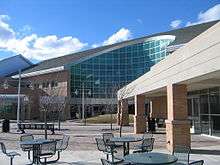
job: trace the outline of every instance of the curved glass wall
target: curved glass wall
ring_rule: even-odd
[[[111,98],[116,97],[112,94],[118,89],[126,84],[127,84],[149,71],[152,66],[157,63],[163,59],[167,56],[166,51],[166,47],[175,39],[167,38],[158,39],[155,36],[155,39],[148,40],[144,42],[126,46],[103,54],[92,57],[82,62],[71,66],[71,97],[80,98],[82,97],[82,90],[84,86],[85,98]]]

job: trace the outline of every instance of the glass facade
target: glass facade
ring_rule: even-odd
[[[215,87],[217,88],[206,89],[198,91],[190,92],[188,97],[188,110],[189,116],[191,120],[192,126],[194,128],[194,132],[217,136],[220,136],[220,87]]]
[[[166,48],[174,39],[166,38],[161,39],[154,39],[141,43],[130,45],[107,52],[100,55],[95,56],[76,64],[72,64],[71,68],[71,81],[70,85],[71,95],[72,98],[82,98],[82,90],[84,86],[85,98],[114,98],[115,89],[123,86],[127,84],[149,71],[152,66],[157,63],[163,59],[167,56]]]

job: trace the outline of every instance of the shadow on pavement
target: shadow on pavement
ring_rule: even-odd
[[[193,154],[201,154],[214,155],[220,155],[220,150],[214,150],[200,149],[192,149],[191,152]]]

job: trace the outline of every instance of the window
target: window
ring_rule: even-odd
[[[48,88],[50,83],[48,82],[44,83],[46,82],[43,82],[42,87],[44,88]]]
[[[48,81],[46,84],[46,88],[48,88],[50,83]]]
[[[39,88],[39,84],[34,84],[34,88]]]
[[[56,81],[52,81],[51,84],[52,89],[53,87],[57,87],[58,86],[58,82]]]
[[[46,83],[44,81],[42,84],[43,89],[44,88],[46,88]]]

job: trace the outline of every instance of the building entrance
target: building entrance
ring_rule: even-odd
[[[192,95],[188,97],[188,112],[189,118],[191,121],[191,132],[194,133],[198,133],[210,135],[215,136],[219,136],[220,138],[220,92],[219,88],[214,88],[216,89],[209,89],[205,92],[197,95]]]

